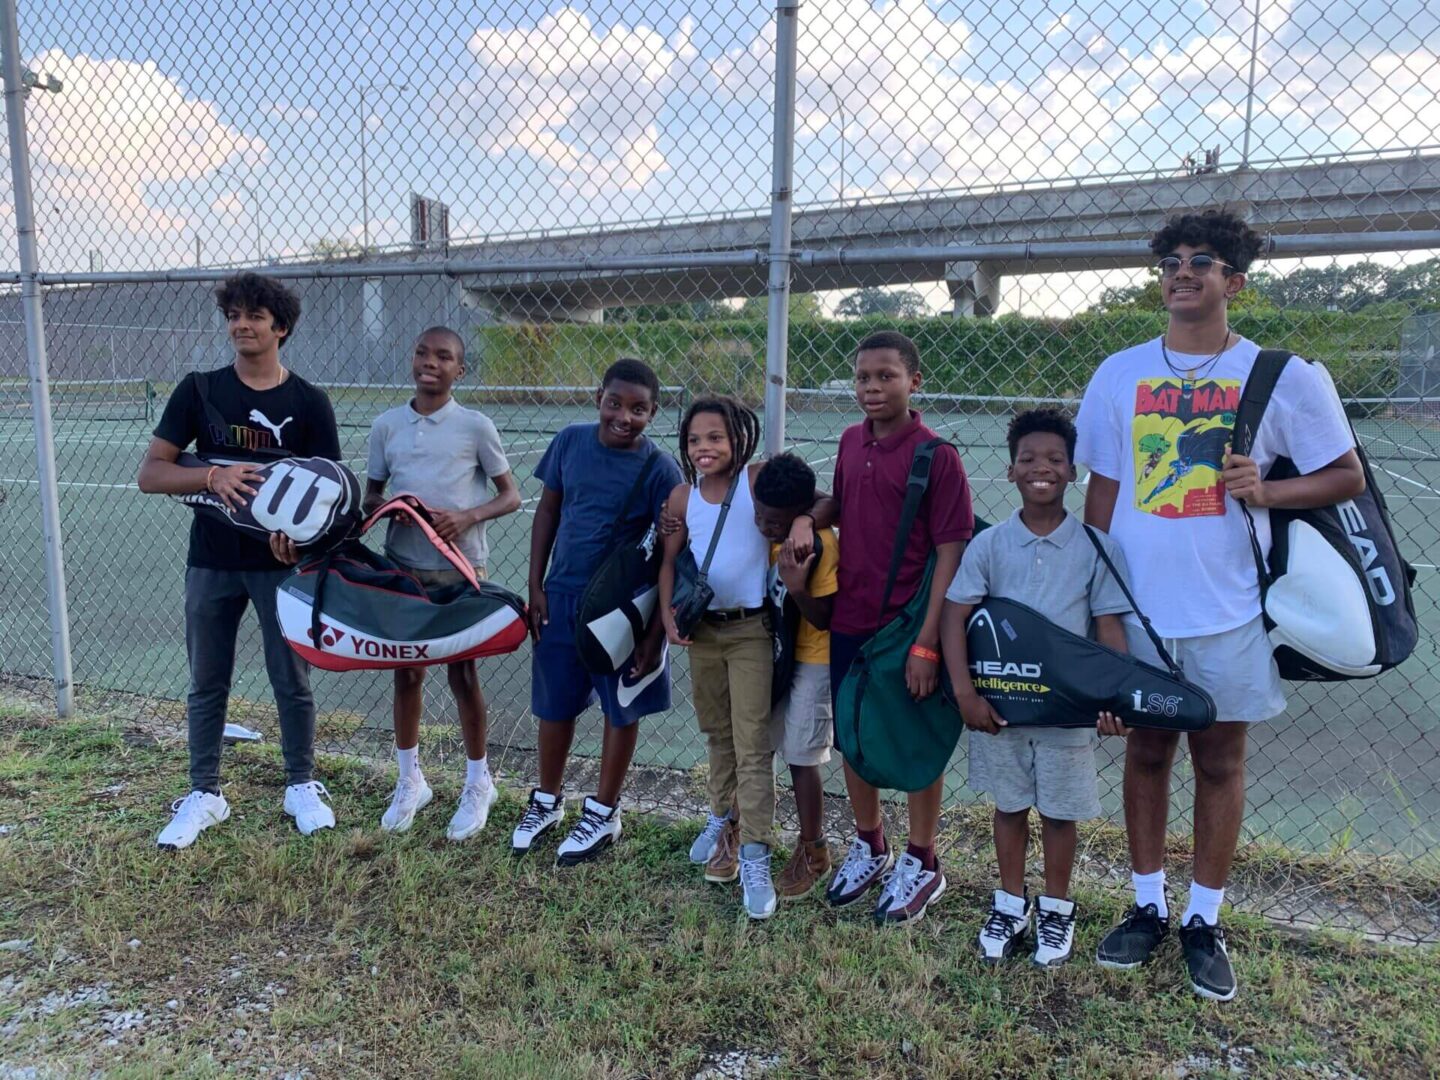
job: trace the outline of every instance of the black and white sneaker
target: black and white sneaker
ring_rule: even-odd
[[[1029,931],[1031,908],[1028,898],[1015,897],[998,888],[994,893],[993,905],[988,917],[978,934],[977,943],[981,957],[987,964],[998,964],[1013,955],[1023,942]]]
[[[581,818],[557,849],[557,865],[572,866],[592,859],[598,856],[620,838],[622,831],[619,807],[608,807],[591,797],[583,799]]]
[[[1204,998],[1216,1001],[1230,1001],[1237,995],[1237,984],[1225,942],[1224,932],[1220,927],[1207,924],[1197,913],[1178,932],[1194,992]]]
[[[1073,950],[1075,923],[1077,914],[1075,902],[1042,895],[1038,898],[1036,906],[1036,947],[1031,961],[1038,967],[1057,967],[1070,960]]]
[[[512,835],[512,852],[517,855],[527,854],[538,839],[559,824],[565,816],[563,794],[552,795],[532,788],[526,810]]]
[[[1112,969],[1127,970],[1136,968],[1147,962],[1169,932],[1169,919],[1160,917],[1158,905],[1151,903],[1143,907],[1133,906],[1123,921],[1109,932],[1097,948],[1096,961],[1100,966]]]

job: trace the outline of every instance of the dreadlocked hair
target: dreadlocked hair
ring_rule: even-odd
[[[737,471],[745,467],[760,446],[760,423],[757,414],[741,402],[727,395],[715,395],[695,398],[686,411],[680,425],[679,436],[681,466],[686,481],[693,486],[699,479],[688,452],[689,431],[694,416],[703,413],[714,413],[722,418],[732,450],[732,466]]]

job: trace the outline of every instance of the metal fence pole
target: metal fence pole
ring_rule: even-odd
[[[1257,60],[1258,56],[1258,34],[1260,26],[1260,0],[1256,0],[1252,32],[1251,53],[1247,89],[1245,123],[1241,167],[1245,169],[1249,167]]]
[[[15,218],[19,252],[21,301],[24,321],[45,548],[57,714],[64,719],[72,714],[74,705],[71,654],[51,410],[50,404],[46,347],[40,287],[37,278],[39,269],[24,111],[27,90],[21,68],[15,0],[0,0],[0,53],[10,148]]]
[[[765,419],[765,449],[768,456],[781,452],[784,444],[791,257],[795,98],[798,18],[799,0],[777,0],[776,11],[777,20],[772,185],[769,260],[769,286],[764,403]]]

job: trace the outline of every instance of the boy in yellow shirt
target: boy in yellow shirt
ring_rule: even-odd
[[[772,744],[790,769],[799,822],[799,842],[774,885],[783,900],[803,899],[832,868],[823,826],[823,788],[820,767],[829,761],[833,737],[832,702],[829,681],[829,627],[838,581],[839,546],[832,529],[817,530],[817,549],[799,561],[788,535],[795,519],[811,510],[816,498],[816,477],[810,467],[796,455],[786,453],[767,461],[754,480],[755,521],[759,531],[771,544],[770,599],[782,648],[792,649],[794,664],[777,666],[774,675],[779,680],[787,668],[793,674],[772,712]]]

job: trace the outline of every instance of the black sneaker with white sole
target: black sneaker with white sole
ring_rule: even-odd
[[[512,834],[512,851],[516,856],[527,854],[539,838],[557,826],[565,816],[563,794],[551,795],[537,789],[532,789],[524,815]]]
[[[1127,970],[1137,968],[1148,961],[1169,932],[1169,919],[1160,917],[1158,906],[1151,902],[1143,907],[1134,905],[1123,921],[1109,932],[1097,948],[1096,959],[1100,966],[1113,969]]]
[[[581,817],[557,849],[557,864],[561,866],[571,866],[596,858],[620,838],[622,831],[619,807],[607,807],[591,796],[583,800]]]
[[[1231,1001],[1237,994],[1237,984],[1225,942],[1224,931],[1217,925],[1208,925],[1198,913],[1180,928],[1179,934],[1193,990],[1201,997],[1217,1001]]]

